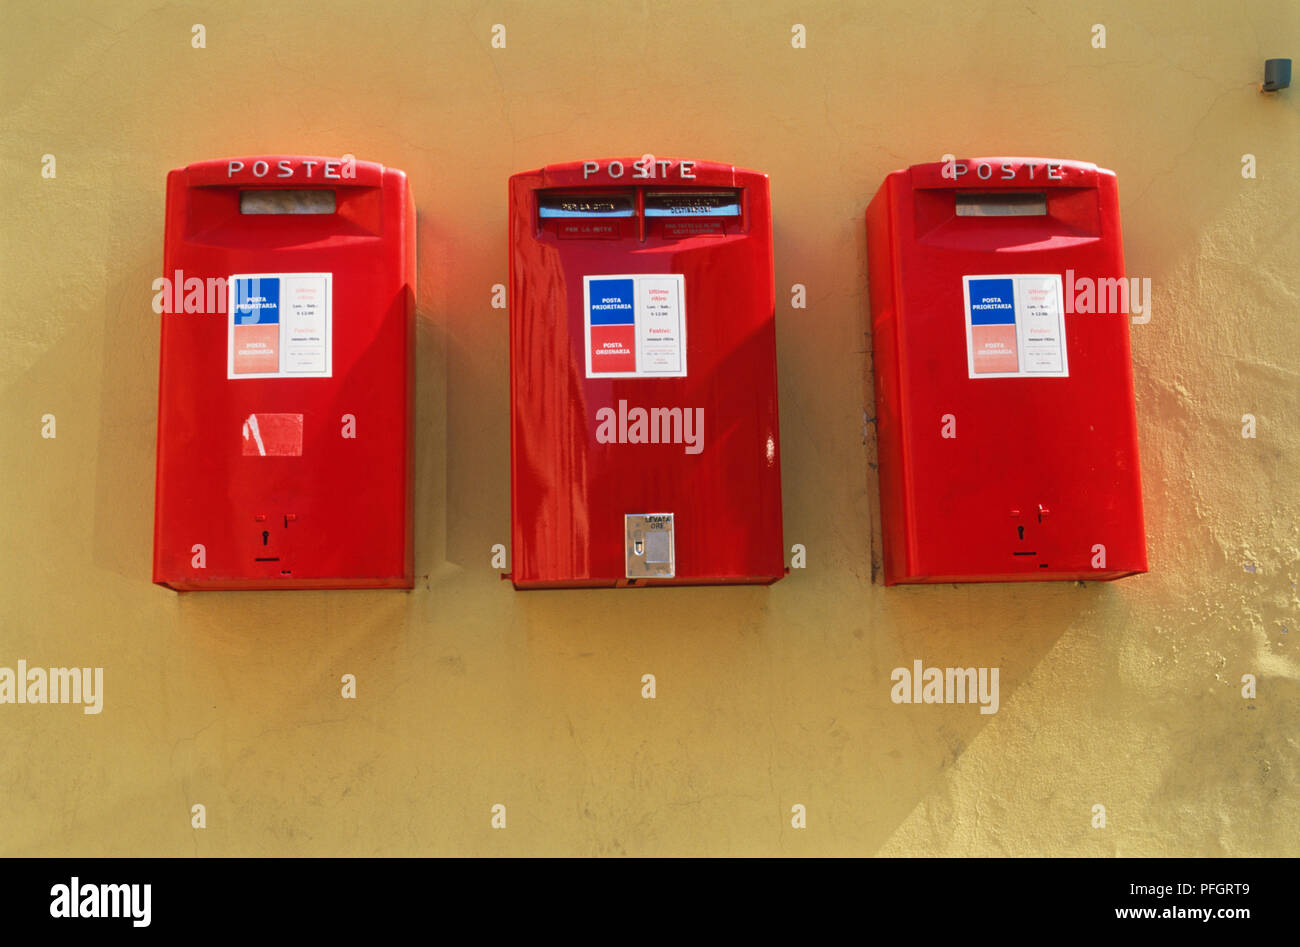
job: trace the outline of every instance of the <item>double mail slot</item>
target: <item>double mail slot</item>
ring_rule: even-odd
[[[739,189],[690,189],[656,190],[649,187],[603,191],[591,190],[583,192],[539,191],[537,198],[538,230],[549,230],[562,238],[618,239],[624,237],[635,237],[642,240],[651,235],[668,239],[681,239],[700,236],[721,236],[744,231],[743,192]]]

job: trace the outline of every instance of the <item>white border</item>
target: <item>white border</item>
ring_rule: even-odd
[[[228,277],[226,322],[227,326],[227,380],[282,378],[323,378],[332,377],[332,346],[333,274],[328,272],[276,272],[272,273],[246,273],[234,274]],[[324,277],[326,286],[325,299],[325,370],[321,372],[290,372],[282,370],[272,373],[233,373],[235,316],[234,283],[236,279],[265,279],[286,277]],[[282,354],[284,350],[283,334],[285,330],[283,288],[282,283],[282,294],[278,311],[279,316],[280,336],[277,353]]]
[[[584,344],[586,375],[588,379],[687,377],[687,318],[685,298],[685,280],[683,274],[665,273],[641,273],[637,274],[605,274],[583,275],[583,302]],[[594,279],[598,280],[617,279],[630,279],[634,281],[634,356],[637,366],[637,371],[593,373],[590,337],[591,333],[590,282]],[[640,368],[641,336],[641,303],[636,281],[642,278],[669,279],[674,280],[678,288],[678,304],[680,339],[680,370],[673,372],[645,371]]]
[[[966,275],[962,276],[963,300],[963,310],[967,355],[968,379],[1019,378],[1060,378],[1069,377],[1068,350],[1065,322],[1065,303],[1062,278],[1059,273],[1021,274],[990,273]],[[974,368],[973,340],[969,290],[969,282],[973,279],[1009,279],[1013,281],[1013,305],[1016,331],[1018,364],[1023,364],[1024,342],[1024,321],[1021,317],[1019,289],[1019,279],[1055,279],[1058,292],[1058,322],[1062,369],[1058,372],[1036,372],[1019,369],[1015,372],[975,373]]]

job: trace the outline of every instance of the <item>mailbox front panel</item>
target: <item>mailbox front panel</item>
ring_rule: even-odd
[[[510,265],[513,580],[517,588],[771,582],[785,574],[782,538],[770,207],[767,176],[721,164],[642,157],[558,164],[510,178]]]
[[[258,156],[197,163],[168,174],[163,284],[154,284],[162,319],[157,447],[154,581],[179,590],[212,589],[412,587],[412,492],[411,401],[413,393],[414,209],[404,173],[377,164],[324,157]]]
[[[1125,277],[1115,176],[1091,164],[1033,158],[986,158],[915,166],[889,175],[866,211],[885,582],[920,582],[1113,579],[1147,570],[1127,308],[1111,312]]]

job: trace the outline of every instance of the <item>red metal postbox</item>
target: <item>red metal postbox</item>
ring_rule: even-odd
[[[885,583],[1113,579],[1147,570],[1129,336],[1130,313],[1141,289],[1125,280],[1115,175],[1088,163],[1031,158],[987,158],[918,165],[889,174],[866,211]]]
[[[155,284],[154,309],[162,313],[155,510],[154,581],[178,590],[216,589],[412,587],[412,421],[415,263],[414,206],[404,173],[378,164],[337,158],[274,155],[199,162],[168,174],[163,278]]]
[[[516,588],[771,583],[785,574],[782,541],[771,227],[768,179],[762,174],[711,162],[646,157],[555,164],[510,178],[510,268],[513,575]]]

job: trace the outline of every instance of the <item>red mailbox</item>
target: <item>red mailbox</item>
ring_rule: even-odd
[[[514,175],[510,182],[510,274],[513,582],[517,588],[771,583],[783,575],[771,224],[767,176],[721,163],[646,157],[580,161]]]
[[[218,589],[412,587],[412,418],[415,255],[413,202],[403,172],[372,163],[336,158],[276,155],[199,162],[168,173],[163,277],[155,283],[154,309],[162,314],[156,480],[154,581],[178,590]]]
[[[1113,579],[1147,570],[1129,335],[1130,313],[1142,309],[1142,284],[1125,278],[1115,175],[1088,163],[1032,158],[987,158],[918,165],[889,174],[866,211],[885,583]]]

